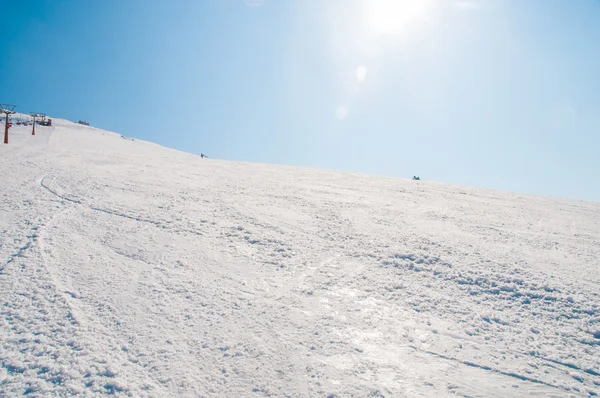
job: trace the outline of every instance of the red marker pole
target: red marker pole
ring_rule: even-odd
[[[8,113],[6,113],[5,131],[4,140],[4,144],[8,144],[8,136],[9,122]]]

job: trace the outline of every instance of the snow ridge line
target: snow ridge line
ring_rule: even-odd
[[[166,226],[161,222],[150,219],[144,218],[137,216],[133,216],[123,213],[107,209],[96,207],[89,207],[92,211],[100,212],[111,215],[139,222],[142,222],[154,225],[158,228],[167,229],[171,229]],[[173,228],[172,230],[176,232],[185,232],[201,236],[205,235],[199,231],[195,230],[187,229],[179,229]]]
[[[532,356],[543,361],[547,361],[547,362],[562,366],[588,374],[589,375],[596,376],[600,376],[600,373],[599,373],[594,370],[590,368],[583,368],[573,364],[560,361],[548,358],[535,354],[529,354]],[[526,354],[521,352],[521,354],[526,355]],[[517,352],[519,351],[514,351]]]
[[[476,363],[469,361],[464,361],[454,357],[442,354],[437,353],[432,351],[424,350],[410,344],[409,347],[415,350],[423,352],[430,355],[450,361],[458,362],[464,365],[488,371],[506,376],[515,378],[521,380],[543,385],[565,391],[571,392],[571,389],[549,383],[512,372],[508,372],[493,368],[489,366],[484,365],[480,365]]]
[[[154,220],[142,218],[137,216],[132,216],[122,213],[117,212],[112,210],[104,209],[97,207],[90,207],[90,209],[94,211],[101,212],[112,215],[140,222],[143,222],[152,224],[158,227],[162,227],[162,224],[159,222]]]
[[[140,222],[151,224],[159,228],[168,229],[165,225],[158,221],[137,216],[134,216],[108,209],[104,209],[99,207],[89,206],[92,211],[100,212],[119,217],[124,218],[135,221]],[[44,184],[44,180],[48,175],[44,175],[40,180],[40,185],[48,191],[59,198],[70,202],[76,204],[81,205],[85,205],[82,201],[75,199],[70,198],[66,196],[59,194],[56,190],[52,189],[49,185]],[[196,230],[186,229],[173,229],[177,232],[186,232],[188,233],[202,236],[204,234],[201,232]],[[52,181],[53,183],[57,177],[54,177]]]
[[[82,204],[82,202],[75,199],[72,199],[65,196],[59,194],[48,185],[44,185],[44,180],[47,176],[48,175],[44,175],[40,180],[40,185],[47,190],[56,196],[64,200],[77,204]],[[55,176],[52,181],[53,183],[56,179],[56,178]]]
[[[17,252],[10,255],[8,260],[0,268],[0,273],[2,273],[6,267],[10,264],[15,261],[15,258],[22,257],[25,252],[31,248],[33,244],[37,241],[38,237],[35,231],[39,228],[37,226],[32,228],[33,233],[26,237],[30,239],[25,245],[19,248]]]

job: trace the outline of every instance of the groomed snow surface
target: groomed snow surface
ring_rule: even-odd
[[[30,127],[12,126],[9,145],[0,145],[0,397],[28,396],[237,397],[585,397],[600,394],[600,204],[521,195],[440,184],[300,168],[248,164],[205,159],[54,118],[54,127],[37,127],[37,136],[30,135]]]

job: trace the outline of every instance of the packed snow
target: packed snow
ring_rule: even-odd
[[[52,127],[38,127],[33,137],[29,126],[12,125],[9,144],[0,146],[0,338],[0,396],[35,396],[230,397],[585,397],[600,394],[600,204],[531,196],[436,183],[310,169],[204,159],[149,143],[54,118]]]

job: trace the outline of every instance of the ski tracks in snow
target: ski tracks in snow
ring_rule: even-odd
[[[109,358],[101,351],[96,350],[95,344],[87,339],[88,331],[81,321],[85,319],[74,307],[73,302],[80,298],[74,290],[61,284],[53,275],[54,266],[51,265],[52,249],[46,242],[57,223],[72,207],[65,205],[52,206],[52,202],[40,200],[42,210],[37,213],[47,215],[37,217],[27,244],[16,253],[5,266],[0,277],[0,291],[3,302],[0,310],[4,325],[2,329],[2,350],[0,354],[0,395],[11,396],[30,394],[39,396],[52,395],[88,396],[92,394],[108,394],[128,391],[127,382],[117,377],[113,369],[114,358]]]
[[[3,343],[0,393],[15,396],[27,391],[38,395],[229,396],[371,396],[583,396],[596,393],[600,386],[597,275],[598,207],[466,188],[312,170],[207,161],[116,136],[57,127],[52,147],[20,149],[25,157],[0,197],[8,211],[0,213],[4,231],[0,237]],[[586,274],[587,283],[578,283],[576,276]]]
[[[169,229],[173,229],[163,222],[149,218],[125,213],[125,212],[118,211],[87,204],[88,199],[79,199],[69,194],[65,194],[59,193],[56,188],[52,188],[53,183],[55,183],[58,177],[56,176],[52,177],[52,181],[49,183],[45,183],[45,179],[49,177],[45,174],[40,180],[39,185],[60,199],[79,205],[84,205],[92,211],[98,212],[142,223],[150,224],[158,228]],[[187,233],[197,235],[202,235],[202,232],[198,230],[183,228],[176,228],[175,231],[179,233]]]

